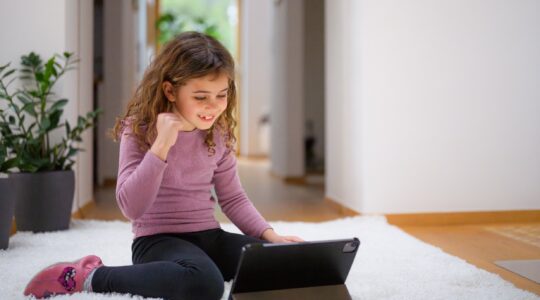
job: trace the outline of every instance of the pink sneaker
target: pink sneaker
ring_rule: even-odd
[[[34,276],[25,288],[24,295],[27,296],[32,295],[38,298],[46,298],[54,295],[69,294],[80,292],[83,290],[84,281],[91,271],[98,267],[103,266],[101,259],[94,255],[90,255],[73,262],[63,262],[54,264],[44,269]]]

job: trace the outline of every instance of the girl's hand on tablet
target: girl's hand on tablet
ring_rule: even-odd
[[[261,237],[265,240],[266,240],[272,243],[283,243],[300,242],[304,242],[304,240],[296,236],[282,236],[277,234],[274,230],[269,228],[269,229],[265,230],[262,235]]]

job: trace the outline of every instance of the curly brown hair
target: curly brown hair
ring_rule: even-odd
[[[130,126],[142,150],[148,150],[157,135],[156,123],[158,114],[165,112],[171,112],[173,104],[167,100],[162,88],[163,83],[169,81],[175,88],[183,85],[190,79],[203,77],[212,74],[225,74],[229,78],[226,109],[207,132],[205,142],[211,155],[215,154],[214,129],[221,133],[226,141],[226,146],[229,151],[234,151],[233,147],[236,140],[234,129],[237,124],[234,115],[237,103],[235,80],[234,60],[231,55],[219,41],[207,35],[197,32],[185,32],[180,34],[166,44],[145,71],[143,78],[127,106],[127,110],[123,116],[116,119],[115,126],[110,132],[115,141],[119,140],[125,126]]]

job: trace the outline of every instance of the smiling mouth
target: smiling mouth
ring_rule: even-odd
[[[198,117],[202,120],[208,122],[212,121],[216,118],[215,117],[214,115],[205,115],[199,114]]]

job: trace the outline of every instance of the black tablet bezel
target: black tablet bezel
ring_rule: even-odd
[[[294,288],[299,288],[313,286],[344,284],[360,245],[360,239],[356,238],[292,243],[273,244],[269,243],[261,244],[250,244],[243,247],[240,259],[231,289],[231,293],[255,292],[259,291]]]

